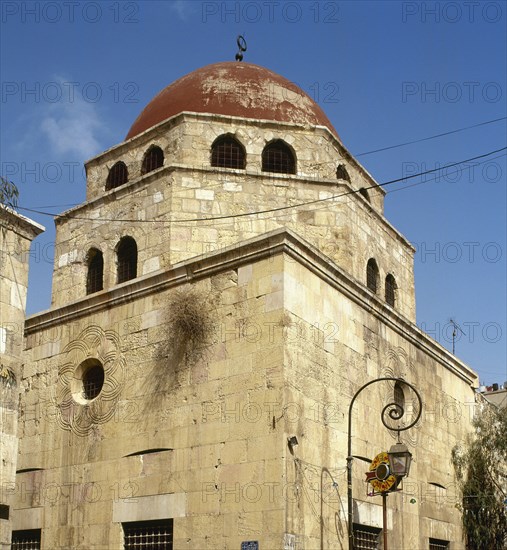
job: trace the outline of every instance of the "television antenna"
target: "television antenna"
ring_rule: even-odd
[[[461,328],[458,323],[456,323],[451,317],[450,322],[453,326],[452,339],[452,350],[453,356],[455,353],[455,347],[456,337],[458,333],[457,330],[465,336],[466,336],[466,334]]]

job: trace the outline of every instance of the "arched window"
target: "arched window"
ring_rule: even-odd
[[[120,241],[117,247],[117,283],[121,283],[137,277],[137,246],[135,240],[131,237],[123,237]]]
[[[88,253],[87,258],[88,269],[86,283],[86,294],[91,294],[103,290],[103,256],[101,251],[93,247]]]
[[[370,202],[370,198],[368,192],[365,188],[363,188],[363,187],[359,189],[359,193],[369,202]]]
[[[294,153],[288,145],[283,140],[275,140],[265,146],[262,155],[262,171],[267,172],[291,174],[296,174],[296,161]]]
[[[394,389],[394,403],[395,403],[399,406],[404,409],[405,407],[405,397],[403,388],[401,383],[397,381],[395,384]]]
[[[376,293],[378,288],[379,270],[376,261],[372,258],[368,260],[366,272],[366,277],[367,287],[371,290]]]
[[[385,280],[385,299],[388,304],[393,307],[395,306],[396,296],[396,291],[397,287],[395,279],[393,275],[388,274]]]
[[[228,135],[224,135],[217,138],[214,142],[211,149],[211,166],[218,167],[240,169],[244,169],[246,164],[246,156],[244,148],[240,142],[232,136]]]
[[[350,182],[350,177],[346,168],[344,164],[340,164],[337,166],[336,175],[337,179],[341,179]]]
[[[141,173],[143,175],[159,168],[163,166],[164,159],[164,155],[162,149],[157,146],[151,146],[145,154],[143,161]]]
[[[113,165],[109,172],[106,184],[106,190],[112,189],[124,184],[128,181],[128,171],[126,166],[121,160]]]

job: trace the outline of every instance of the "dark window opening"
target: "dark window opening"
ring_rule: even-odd
[[[147,454],[159,453],[162,452],[171,451],[174,449],[168,448],[155,448],[151,449],[147,449],[139,451],[134,452],[124,456],[128,457],[137,456]]]
[[[381,529],[364,525],[357,524],[353,524],[353,532],[354,550],[376,550],[380,548],[380,535],[382,531]]]
[[[291,174],[296,174],[296,163],[294,154],[288,145],[281,140],[276,140],[265,147],[262,154],[262,171],[267,172]]]
[[[156,146],[151,146],[148,150],[145,155],[143,161],[141,174],[143,175],[159,168],[163,166],[164,158],[163,152],[160,147]]]
[[[173,519],[166,519],[164,520],[158,520],[138,522],[130,522],[122,524],[124,532],[124,550],[172,550],[173,546]]]
[[[130,237],[125,237],[121,239],[117,249],[117,283],[121,283],[133,279],[137,277],[137,246],[135,240]]]
[[[348,181],[350,184],[350,177],[347,170],[346,169],[345,165],[341,164],[340,163],[337,167],[336,174],[337,179],[342,179]]]
[[[128,181],[128,171],[126,166],[121,160],[113,165],[109,172],[106,184],[106,190],[109,190],[115,188],[124,184]]]
[[[368,192],[365,188],[361,188],[360,187],[359,192],[368,202],[370,202],[370,198]]]
[[[429,541],[429,550],[440,550],[447,549],[451,546],[449,546],[449,541],[442,540],[440,539],[430,538]]]
[[[103,290],[103,257],[102,252],[96,249],[92,249],[88,255],[88,268],[86,286],[86,293],[89,294]]]
[[[369,261],[368,259],[366,274],[367,283],[367,287],[372,291],[376,293],[377,292],[378,284],[379,270],[376,262],[372,257]]]
[[[246,158],[245,151],[241,143],[231,136],[223,136],[216,139],[212,146],[211,157],[211,165],[215,167],[219,167],[239,169],[244,169],[246,164]]]
[[[29,530],[22,530],[12,531],[12,537],[11,550],[40,550],[41,546],[41,529],[33,529]]]
[[[0,504],[0,519],[8,520],[9,518],[10,507],[9,506],[4,504]]]
[[[394,388],[394,403],[395,403],[399,406],[404,409],[405,407],[405,397],[403,388],[400,382],[396,382]]]
[[[94,364],[85,371],[83,375],[83,397],[88,400],[95,399],[99,394],[103,386],[104,382],[104,370],[101,364]]]
[[[388,304],[393,307],[395,306],[396,296],[396,285],[395,278],[391,274],[387,274],[385,282],[385,299]]]

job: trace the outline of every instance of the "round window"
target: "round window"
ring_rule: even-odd
[[[104,382],[104,370],[102,364],[96,359],[88,359],[79,365],[76,370],[71,385],[72,394],[75,401],[82,404],[86,404],[98,397],[102,389]]]

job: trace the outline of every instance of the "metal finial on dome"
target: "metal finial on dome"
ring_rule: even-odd
[[[247,45],[244,36],[240,35],[238,35],[237,39],[237,43],[239,50],[235,57],[236,61],[242,62],[243,58],[243,54],[247,49]]]

